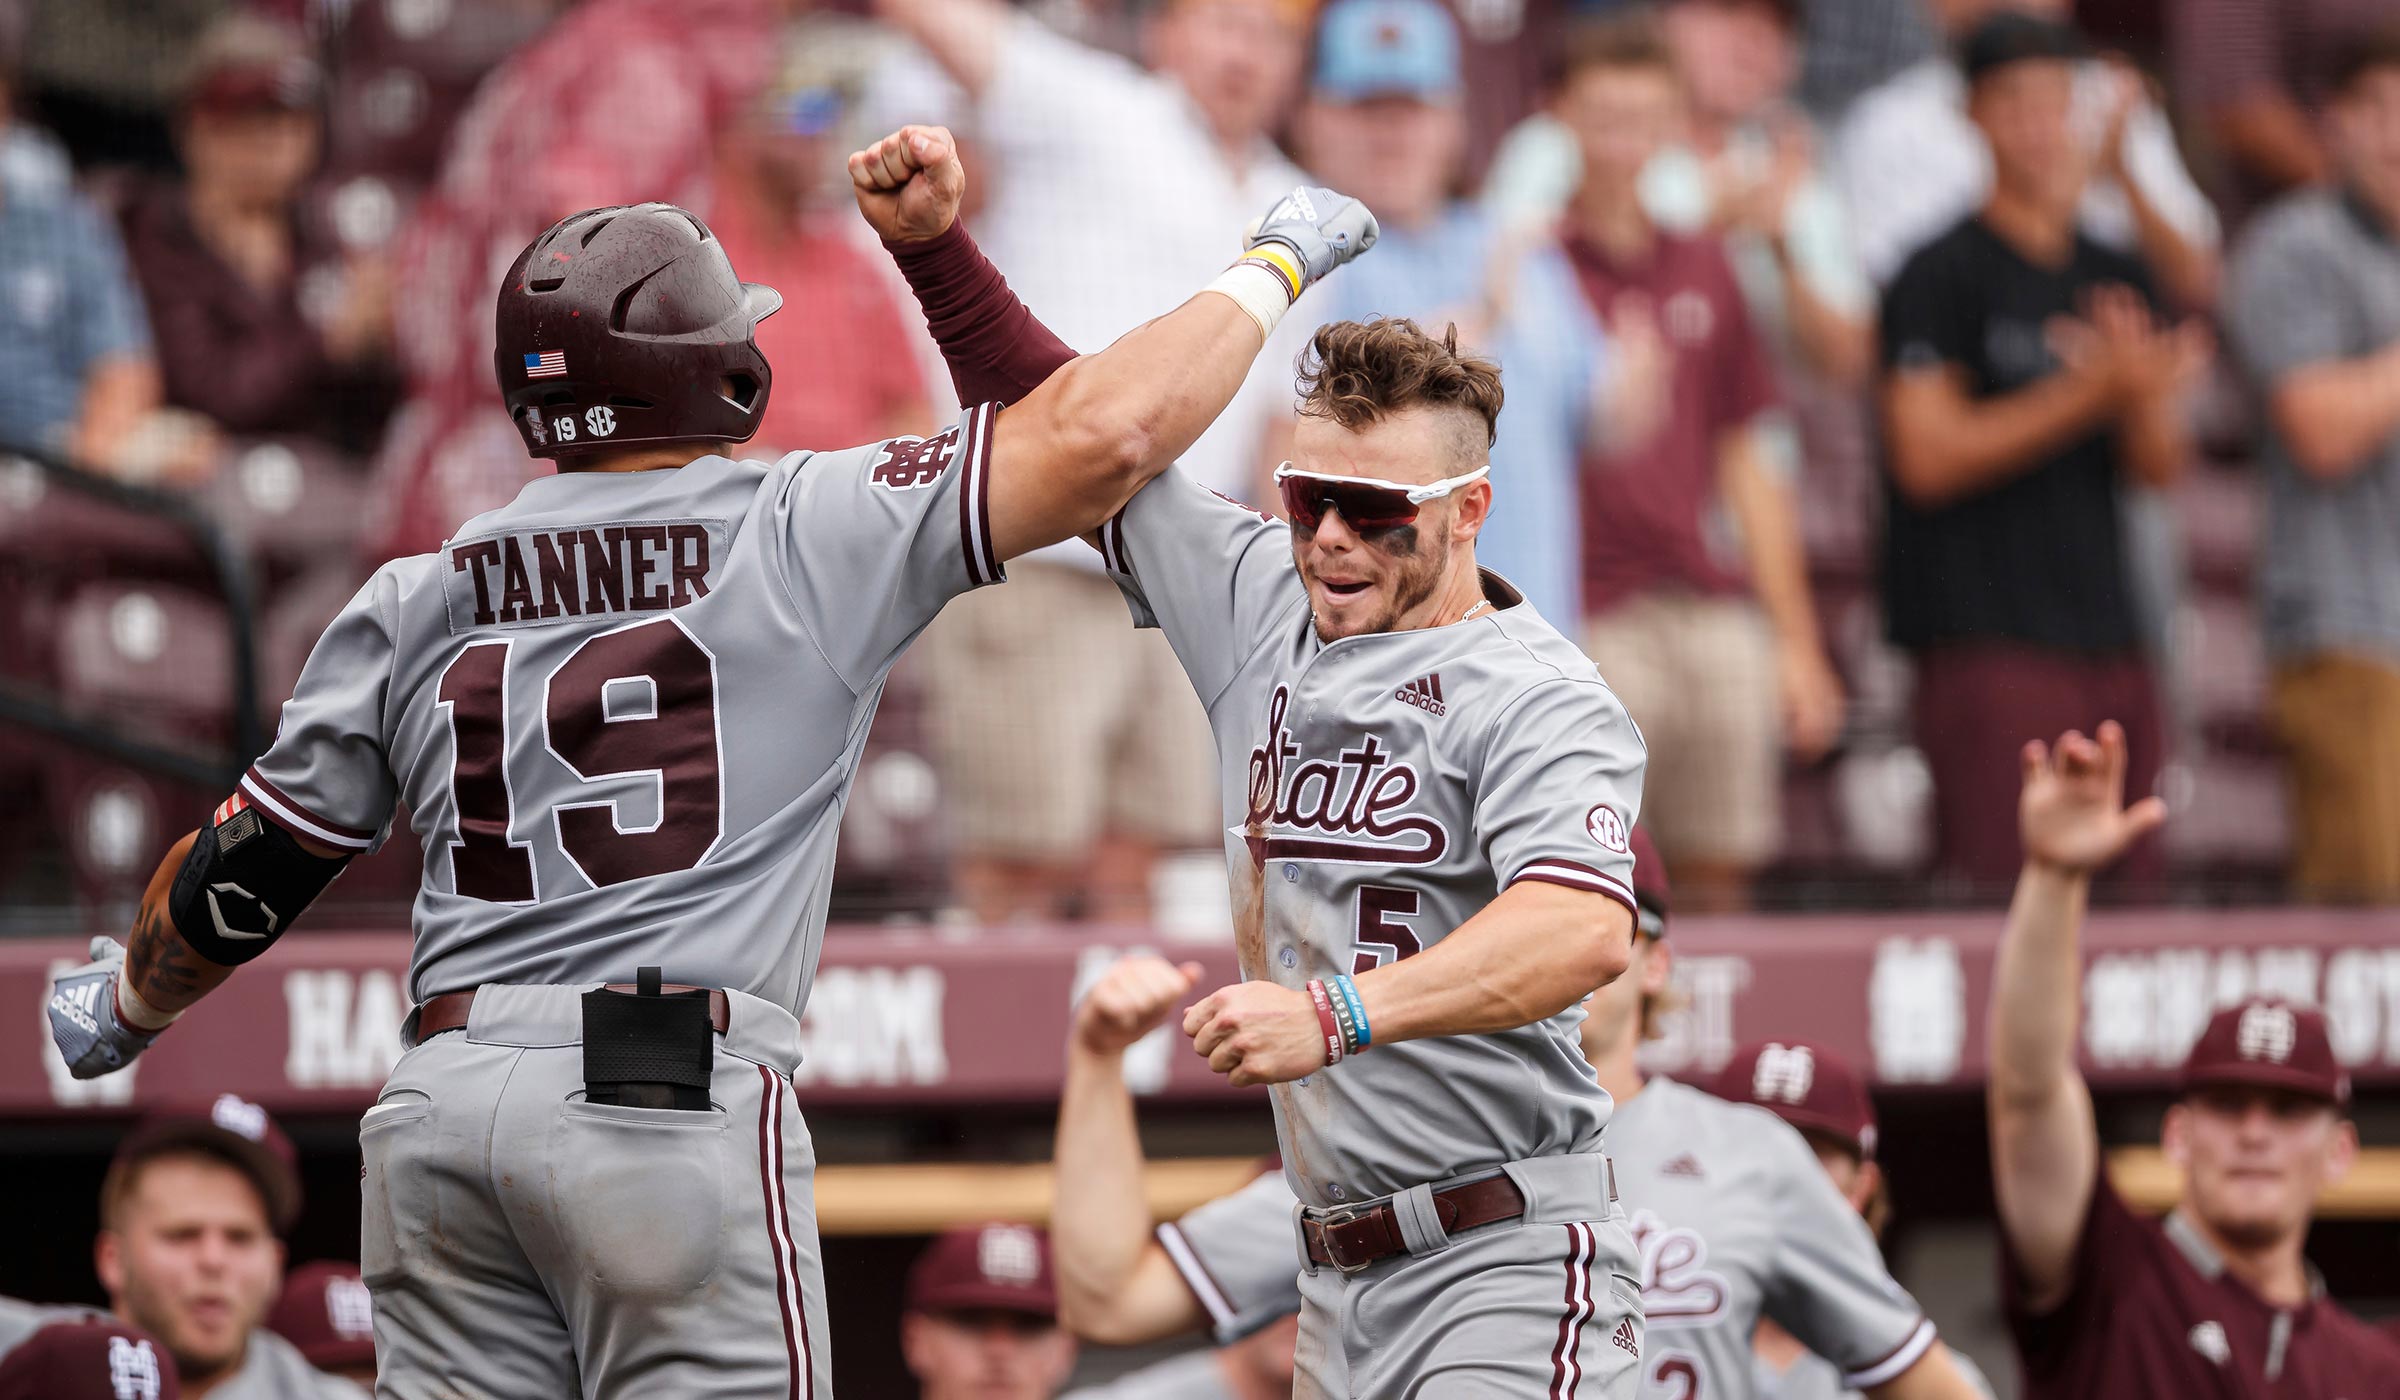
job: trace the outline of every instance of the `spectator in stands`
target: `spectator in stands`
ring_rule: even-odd
[[[507,502],[540,466],[526,456],[516,430],[492,400],[492,295],[495,279],[530,238],[568,212],[637,199],[661,199],[703,212],[717,135],[766,82],[781,52],[776,25],[797,0],[590,0],[573,8],[486,80],[453,134],[441,175],[394,247],[394,281],[408,291],[395,307],[395,341],[408,388],[377,465],[386,500],[366,552],[375,559],[435,549],[462,520]]]
[[[2383,29],[2348,49],[2327,98],[2326,130],[2339,185],[2293,196],[2256,220],[2237,258],[2228,297],[2228,329],[2266,404],[2268,507],[2263,563],[2263,632],[2275,666],[2272,719],[2290,758],[2297,832],[2295,882],[2310,896],[2400,902],[2400,25]]]
[[[2389,0],[2177,0],[2163,8],[2168,22],[2173,84],[2177,97],[2195,120],[2196,133],[2222,161],[2220,198],[2238,219],[2284,191],[2318,183],[2338,173],[2319,123],[2332,91],[2328,80],[2347,53],[2394,13]]]
[[[1586,648],[1647,736],[1650,759],[1643,818],[1695,909],[1741,905],[1751,873],[1774,855],[1779,839],[1780,744],[1806,757],[1825,751],[1840,730],[1843,693],[1821,645],[1802,560],[1790,484],[1775,471],[1759,437],[1760,418],[1778,403],[1772,373],[1730,266],[1714,237],[1667,232],[1647,215],[1638,182],[1679,119],[1680,88],[1670,52],[1651,25],[1639,19],[1606,21],[1571,40],[1556,110],[1581,142],[1584,174],[1567,218],[1566,246],[1584,292],[1625,360],[1650,360],[1646,432],[1619,425],[1622,436],[1586,464],[1582,509]]]
[[[373,1390],[377,1376],[371,1293],[355,1264],[320,1260],[292,1270],[264,1325],[293,1345],[312,1367]]]
[[[1177,304],[1222,261],[1225,247],[1257,210],[1304,178],[1269,139],[1291,99],[1303,56],[1302,7],[1293,0],[1170,0],[1149,21],[1143,37],[1148,69],[1066,39],[1002,0],[879,0],[878,12],[922,45],[973,101],[971,126],[999,173],[976,235],[1025,301],[1072,347],[1090,352]],[[1123,601],[1091,548],[1073,540],[1012,563],[1009,586],[952,605],[928,638],[930,698],[963,904],[984,921],[1082,916],[1107,921],[1146,920],[1154,914],[1153,875],[1163,852],[1216,850],[1221,841],[1213,751],[1203,715],[1162,636],[1127,628]],[[1309,327],[1294,318],[1261,356],[1247,389],[1180,461],[1202,483],[1238,499],[1260,496],[1268,422],[1290,413],[1289,366]],[[1059,218],[1097,190],[1108,190],[1108,218]]]
[[[937,1237],[917,1259],[908,1276],[902,1321],[902,1350],[922,1400],[1051,1400],[1074,1366],[1076,1343],[1058,1324],[1048,1235],[1036,1228],[1008,1223],[956,1229]]]
[[[1715,231],[1721,236],[1757,327],[1776,345],[1780,359],[1837,386],[1863,387],[1872,369],[1872,291],[1856,259],[1841,203],[1821,171],[1814,128],[1790,100],[1800,61],[1797,0],[1673,0],[1661,15],[1688,92],[1686,138],[1669,147],[1644,175],[1644,203],[1659,223],[1678,232]]]
[[[1897,75],[1853,104],[1836,134],[1833,165],[1847,202],[1860,258],[1873,281],[1887,287],[1910,256],[1980,206],[1992,182],[1991,162],[1965,110],[1965,83],[1953,56],[1936,54]],[[2206,310],[2215,303],[2220,235],[2215,213],[2185,169],[2169,124],[2132,68],[2087,59],[2079,61],[2075,86],[2075,143],[2096,166],[2079,205],[2081,227],[2096,242],[2123,253],[2138,253],[2154,269],[2163,293],[2185,310]],[[2012,9],[2064,21],[2065,0],[1927,0],[1951,43],[1961,43],[1986,17]]]
[[[2166,809],[2155,797],[2124,806],[2128,765],[2125,734],[2111,722],[2093,740],[2070,731],[2049,751],[2038,739],[2022,746],[2019,812],[2025,861],[1995,961],[1990,1008],[1988,1109],[2007,1308],[2030,1399],[2184,1400],[2202,1394],[2285,1395],[2321,1400],[2390,1392],[2400,1348],[2329,1300],[2303,1253],[2318,1195],[2346,1175],[2357,1155],[2357,1135],[2347,1111],[2351,1087],[2320,1011],[2257,996],[2217,1011],[2190,1050],[2161,1134],[2165,1154],[2181,1175],[2178,1203],[2163,1221],[2136,1214],[2110,1181],[2089,1087],[2077,1066],[2084,963],[2078,943],[2092,876],[2158,825]]]
[[[199,40],[175,126],[185,178],[156,185],[126,211],[126,248],[150,311],[166,399],[239,435],[315,435],[361,451],[372,445],[389,405],[390,281],[380,256],[346,257],[329,236],[304,226],[297,206],[321,147],[321,78],[302,35],[265,20],[238,14],[219,21]]]
[[[1313,289],[1292,317],[1313,326],[1380,315],[1412,318],[1437,332],[1446,325],[1503,366],[1507,396],[1490,459],[1510,483],[1508,504],[1489,518],[1477,544],[1479,558],[1514,582],[1545,618],[1572,634],[1580,614],[1577,457],[1605,417],[1602,340],[1597,319],[1576,291],[1573,274],[1553,237],[1502,238],[1493,219],[1474,203],[1453,198],[1467,137],[1457,25],[1438,0],[1337,0],[1321,14],[1309,94],[1296,123],[1300,154],[1312,168],[1340,172],[1345,188],[1375,211],[1382,231],[1376,254]],[[1266,462],[1288,457],[1289,424]]]
[[[12,121],[12,55],[0,46],[0,445],[42,450],[131,480],[194,479],[213,466],[216,445],[202,427],[158,412],[160,389],[148,324],[114,227],[71,184],[63,157],[48,139]]]
[[[1883,583],[1889,637],[1917,658],[1916,735],[1934,774],[1936,848],[1945,873],[1987,889],[2003,883],[2020,860],[2005,808],[2016,747],[2032,738],[2120,716],[2131,736],[2135,790],[2148,793],[2159,770],[2164,736],[2150,662],[2142,650],[2125,560],[2119,491],[2128,479],[2164,485],[2188,465],[2184,394],[2208,363],[2209,339],[2196,322],[2167,326],[2147,268],[2079,231],[2076,215],[2088,160],[2071,127],[2081,39],[2059,22],[2006,11],[1982,23],[1962,47],[1972,117],[1989,146],[1995,179],[1984,206],[1911,257],[1882,304],[1887,496]],[[2137,876],[2156,873],[2155,849],[2133,862]]]
[[[1645,207],[1658,225],[1680,234],[1711,232],[1721,237],[1755,319],[1785,361],[1844,389],[1862,385],[1872,369],[1871,292],[1854,252],[1842,204],[1822,172],[1815,129],[1792,101],[1801,61],[1799,0],[1669,0],[1661,12],[1662,29],[1673,52],[1686,94],[1684,121],[1644,172],[1640,189]],[[1513,227],[1548,227],[1563,213],[1581,177],[1582,152],[1552,103],[1511,132],[1487,182],[1485,203]]]
[[[101,1227],[93,1257],[115,1315],[154,1334],[174,1357],[187,1395],[199,1400],[221,1387],[238,1394],[284,1400],[364,1400],[358,1386],[314,1370],[291,1344],[262,1326],[278,1291],[283,1262],[282,1236],[298,1216],[300,1190],[292,1144],[258,1106],[226,1094],[202,1113],[155,1117],[125,1138],[101,1186]]]
[[[1805,0],[1805,40],[1799,90],[1809,110],[1821,123],[1835,123],[1857,97],[1936,50],[1938,40],[1919,0]]]
[[[850,239],[856,220],[842,163],[848,150],[865,143],[842,139],[847,115],[870,71],[877,31],[862,21],[834,14],[797,20],[785,32],[779,70],[764,90],[718,138],[706,220],[745,275],[781,290],[786,313],[759,324],[757,342],[776,372],[776,385],[758,435],[743,451],[754,458],[923,431],[932,417],[914,354],[923,329],[904,317],[880,269]]]

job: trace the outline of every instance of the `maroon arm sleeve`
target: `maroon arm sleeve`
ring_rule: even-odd
[[[884,244],[915,293],[931,332],[949,368],[960,403],[1018,402],[1076,355],[1024,305],[958,221],[933,239]]]

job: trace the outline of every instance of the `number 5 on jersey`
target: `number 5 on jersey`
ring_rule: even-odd
[[[1415,890],[1367,885],[1358,888],[1353,975],[1363,974],[1375,968],[1410,957],[1421,950],[1421,942],[1411,927],[1402,920],[1416,916],[1420,910],[1420,896]]]
[[[612,783],[615,794],[549,804],[549,836],[593,888],[691,868],[713,849],[722,833],[722,802],[714,659],[675,619],[647,621],[587,638],[539,684],[535,724],[541,744],[577,787]],[[512,746],[531,745],[536,734],[510,731],[514,691],[535,681],[512,663],[515,641],[476,642],[463,649],[441,676],[437,704],[448,716],[452,739],[452,887],[458,895],[496,903],[527,904],[540,898],[532,842],[518,837],[518,813],[510,776]],[[625,780],[647,781],[656,791],[655,819],[647,826],[627,826],[620,805]]]

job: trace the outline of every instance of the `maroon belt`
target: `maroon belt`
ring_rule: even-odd
[[[466,1027],[477,991],[469,990],[436,996],[417,1008],[416,1041],[422,1043],[436,1035]],[[707,989],[710,1023],[719,1035],[726,1033],[730,1022],[729,1003],[726,993],[719,989]],[[664,984],[660,991],[667,994],[696,992],[704,989],[680,984]],[[634,994],[638,991],[636,984],[607,984],[606,991]]]
[[[1318,1265],[1333,1267],[1347,1273],[1359,1271],[1381,1260],[1408,1252],[1394,1207],[1387,1200],[1354,1207],[1305,1212],[1300,1223],[1309,1260]],[[1523,1216],[1527,1203],[1515,1183],[1504,1174],[1431,1193],[1435,1214],[1446,1234]]]

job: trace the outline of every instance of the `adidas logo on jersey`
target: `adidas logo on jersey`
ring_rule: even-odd
[[[1704,1178],[1705,1172],[1696,1158],[1687,1152],[1671,1160],[1660,1168],[1660,1175],[1665,1176],[1698,1179]]]
[[[1621,1321],[1612,1336],[1611,1341],[1634,1357],[1639,1358],[1639,1338],[1629,1318]]]
[[[1440,678],[1437,672],[1407,683],[1394,692],[1394,699],[1416,706],[1437,718],[1447,713]]]

